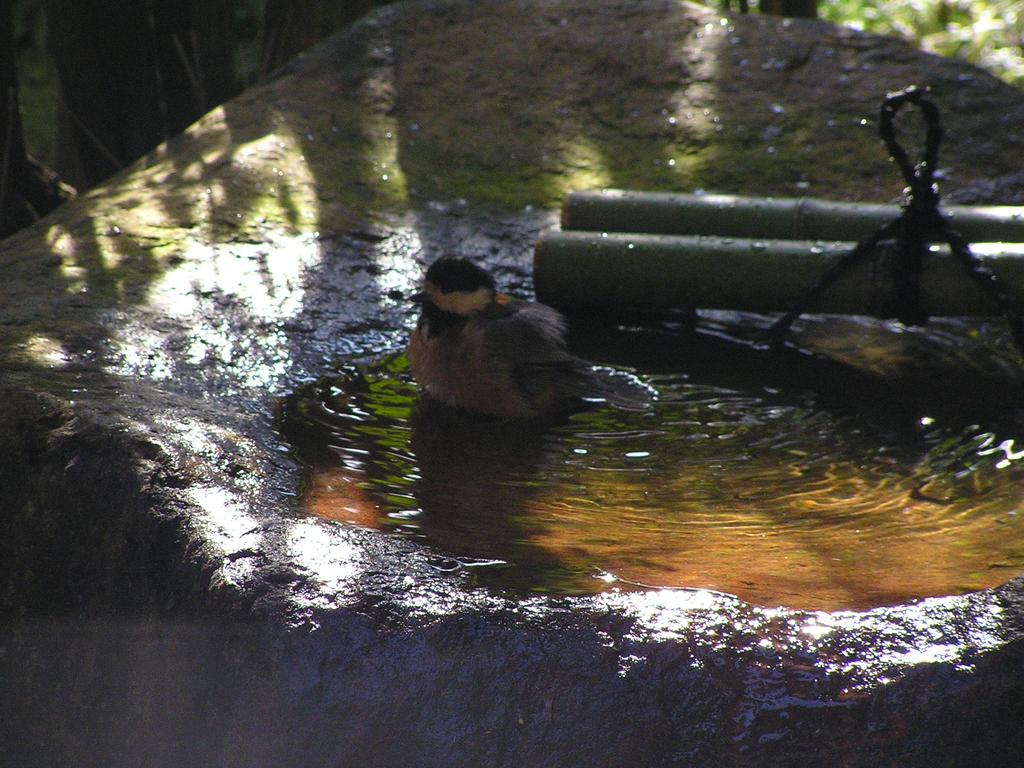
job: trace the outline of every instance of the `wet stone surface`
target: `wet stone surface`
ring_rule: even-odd
[[[299,505],[306,474],[279,428],[289,395],[348,362],[378,360],[401,349],[414,315],[405,300],[426,263],[449,251],[482,260],[515,294],[530,295],[530,249],[567,188],[597,185],[888,200],[901,185],[874,137],[874,115],[883,92],[914,82],[930,83],[947,122],[946,189],[965,199],[999,202],[1021,192],[1009,170],[1022,166],[1024,97],[974,69],[922,55],[898,43],[810,23],[722,17],[710,9],[667,2],[406,3],[383,10],[220,109],[106,184],[0,246],[0,455],[5,504],[0,523],[0,736],[12,765],[815,765],[840,756],[851,765],[1019,764],[1024,706],[1021,582],[867,610],[808,610],[768,607],[705,590],[635,590],[583,595],[532,595],[479,584],[473,570],[418,540],[309,514]],[[932,324],[926,329],[821,317],[805,320],[793,340],[821,356],[705,355],[690,373],[735,390],[738,362],[773,389],[808,387],[843,401],[851,390],[941,421],[985,403],[1014,431],[1021,427],[1020,366],[1001,322]],[[719,313],[704,317],[695,355],[738,344],[765,320]],[[599,358],[583,324],[574,340],[580,353]],[[1004,459],[1015,463],[1021,445],[1004,443]]]

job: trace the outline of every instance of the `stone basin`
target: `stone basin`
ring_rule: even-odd
[[[427,262],[450,251],[482,260],[512,289],[528,294],[531,246],[569,188],[604,186],[891,200],[902,185],[874,135],[874,116],[883,92],[915,82],[929,84],[946,120],[945,189],[962,199],[1007,202],[1021,191],[1023,96],[980,71],[880,38],[810,22],[723,16],[703,6],[658,1],[497,0],[398,4],[374,14],[229,103],[112,180],[0,245],[2,483],[7,501],[1,524],[0,737],[11,765],[813,765],[838,760],[851,765],[1018,764],[1024,751],[1024,608],[1020,578],[993,589],[862,611],[814,611],[758,606],[706,589],[609,592],[583,597],[517,596],[476,586],[437,552],[413,540],[310,516],[298,507],[303,471],[274,425],[283,397],[343,359],[373,358],[400,348],[414,315],[404,300]],[[1019,410],[1019,364],[1000,322],[937,324],[924,331],[870,323],[872,346],[854,344],[863,322],[817,317],[797,329],[797,344],[899,391],[964,381],[968,396],[1000,398]],[[710,318],[712,331],[729,335],[739,322],[726,314]]]

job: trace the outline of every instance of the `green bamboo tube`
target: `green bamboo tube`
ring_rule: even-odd
[[[757,312],[779,312],[789,310],[816,284],[827,267],[853,247],[854,243],[609,233],[550,231],[542,234],[535,247],[534,282],[539,300],[562,309],[596,311],[624,316],[676,309],[730,309]],[[895,313],[890,256],[885,253],[859,263],[829,289],[810,311],[890,317]],[[921,279],[922,305],[928,315],[999,315],[999,306],[980,290],[944,247],[935,246],[933,257],[926,260]],[[997,276],[1006,290],[1024,296],[1024,244],[993,243],[972,245],[972,249]]]
[[[755,198],[724,195],[701,195],[610,190],[569,192],[562,213],[562,229],[607,232],[635,232],[665,234],[700,234],[740,237],[803,240],[861,240],[900,215],[900,206],[893,205],[828,201],[806,198]],[[988,242],[1024,242],[1024,206],[945,206],[940,209],[951,218],[953,226],[969,241]]]

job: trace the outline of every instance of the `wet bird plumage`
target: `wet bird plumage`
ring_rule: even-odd
[[[589,398],[601,396],[601,388],[590,365],[568,351],[565,340],[566,322],[561,314],[546,305],[526,301],[497,292],[491,274],[462,259],[443,258],[429,268],[421,295],[422,313],[410,341],[408,353],[412,372],[420,386],[432,397],[451,406],[508,418],[531,418],[544,413],[570,410]]]

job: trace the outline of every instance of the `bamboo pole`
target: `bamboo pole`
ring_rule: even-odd
[[[786,311],[797,303],[817,282],[826,268],[854,246],[852,242],[837,242],[558,231],[543,232],[534,249],[534,283],[540,301],[568,310],[593,310],[620,315],[672,309],[718,308],[762,312]],[[999,306],[980,290],[944,246],[935,246],[933,257],[926,260],[921,278],[922,306],[928,315],[999,315]],[[831,287],[811,311],[890,317],[896,315],[891,276],[891,257],[883,251],[876,257],[858,265]],[[1006,289],[1024,295],[1024,244],[984,243],[972,245],[972,251],[995,273]]]
[[[738,237],[803,240],[861,240],[901,214],[899,206],[893,205],[828,201],[806,198],[753,198],[727,195],[658,193],[616,190],[573,191],[567,196],[562,215],[562,230],[610,232],[634,232],[683,235],[698,234]],[[943,206],[940,210],[951,218],[953,227],[970,242],[1024,242],[1024,206]]]

